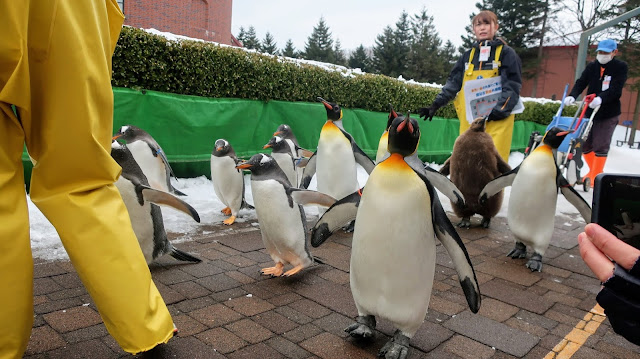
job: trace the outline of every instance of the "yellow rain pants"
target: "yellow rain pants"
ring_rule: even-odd
[[[110,83],[111,73],[111,59],[124,17],[115,0],[0,0],[0,289],[0,359],[21,358],[27,346],[33,321],[33,263],[30,244],[28,213],[21,156],[25,141],[30,154],[36,162],[31,179],[31,199],[55,227],[78,274],[94,301],[109,332],[126,352],[135,353],[148,350],[173,337],[173,323],[165,304],[151,278],[150,273],[132,228],[126,208],[114,184],[120,173],[120,168],[110,156],[113,115],[113,97]],[[17,107],[19,119],[12,113],[11,104]]]
[[[468,66],[463,76],[462,86],[453,102],[460,122],[460,135],[470,127],[470,123],[466,116],[466,102],[463,90],[467,81],[475,80],[481,78],[489,78],[499,76],[499,70],[496,68],[489,70],[474,70],[474,66],[471,62],[474,56],[473,52],[475,47],[470,55]],[[507,162],[509,157],[512,139],[515,115],[511,115],[501,120],[487,122],[485,131],[490,134],[497,149],[502,158]],[[495,57],[497,60],[500,56],[501,46],[496,51]]]

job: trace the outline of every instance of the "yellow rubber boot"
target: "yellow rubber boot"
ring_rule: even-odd
[[[32,299],[33,266],[30,251],[28,217],[21,162],[22,147],[25,140],[30,154],[36,162],[32,172],[30,197],[56,229],[79,276],[95,303],[108,331],[125,351],[135,353],[148,350],[173,337],[173,322],[164,302],[154,284],[134,233],[122,198],[113,184],[119,175],[120,167],[109,157],[113,122],[113,96],[110,84],[112,55],[123,20],[123,16],[115,0],[60,1],[47,0],[25,1],[0,1],[0,124],[0,241],[0,274],[0,286],[7,292],[0,297],[0,359],[20,358],[25,350],[33,320]],[[17,106],[21,123],[10,114],[9,103]]]

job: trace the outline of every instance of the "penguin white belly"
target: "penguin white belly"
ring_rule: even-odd
[[[550,241],[553,232],[558,192],[556,182],[556,168],[552,156],[545,152],[538,152],[534,151],[522,164],[512,185],[508,207],[508,225],[517,240],[533,248],[535,252],[544,255]]]
[[[357,180],[357,172],[355,159],[350,141],[340,132],[336,134],[334,130],[326,135],[324,130],[321,134],[318,146],[316,169],[317,177],[317,187],[318,191],[329,195],[337,199],[343,198],[357,190],[359,188]]]
[[[153,243],[154,231],[153,220],[151,214],[150,203],[145,201],[142,207],[138,202],[134,186],[131,182],[120,176],[115,184],[119,191],[127,209],[133,229],[145,258],[147,264],[151,263],[153,258],[154,241]]]
[[[167,170],[161,156],[154,156],[151,149],[148,144],[143,141],[135,141],[127,144],[128,149],[130,150],[134,158],[140,167],[143,173],[147,178],[150,187],[156,189],[161,190],[166,192],[170,192],[167,186]]]
[[[290,207],[288,197],[282,184],[274,180],[251,181],[254,204],[260,227],[264,244],[272,259],[276,262],[290,263],[295,266],[300,265],[308,266],[311,260],[305,246],[306,238],[299,205],[292,201],[294,207]]]
[[[376,167],[369,178],[360,203],[353,237],[350,270],[350,281],[352,293],[360,315],[377,315],[390,321],[405,334],[410,337],[416,332],[424,320],[428,307],[434,276],[436,247],[431,212],[431,202],[424,182],[414,173],[391,171],[384,168]]]
[[[278,166],[282,169],[290,183],[291,187],[297,187],[297,178],[296,173],[291,155],[283,153],[272,153],[272,157],[275,159],[278,164]]]
[[[242,171],[235,168],[236,164],[233,158],[226,156],[222,157],[218,157],[211,155],[211,176],[214,188],[214,192],[223,204],[231,209],[232,215],[236,216],[239,211],[242,204],[243,192],[243,176]]]

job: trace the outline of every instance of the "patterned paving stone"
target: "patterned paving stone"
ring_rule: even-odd
[[[521,357],[527,354],[541,339],[498,322],[468,312],[465,312],[446,322],[444,326],[454,331],[491,347],[494,347],[506,353],[517,357]]]

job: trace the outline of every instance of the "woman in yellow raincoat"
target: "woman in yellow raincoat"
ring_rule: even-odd
[[[491,11],[483,10],[474,17],[472,21],[473,30],[477,40],[471,49],[465,52],[457,62],[450,74],[446,83],[431,105],[418,110],[419,116],[431,120],[437,110],[453,99],[457,114],[460,121],[460,133],[466,131],[475,118],[488,116],[486,132],[490,134],[502,158],[507,162],[510,150],[514,121],[514,116],[513,112],[520,100],[520,90],[522,85],[521,72],[521,62],[517,54],[501,39],[495,37],[499,26],[497,16]]]
[[[25,144],[35,164],[31,176],[30,198],[55,227],[78,274],[94,301],[108,331],[125,351],[135,353],[149,350],[173,337],[174,326],[167,308],[154,283],[132,228],[126,208],[114,184],[122,170],[110,156],[113,119],[113,95],[111,87],[111,60],[124,18],[115,0],[0,0],[0,289],[0,359],[21,358],[27,346],[33,321],[33,261],[30,247],[28,212],[21,155]]]

